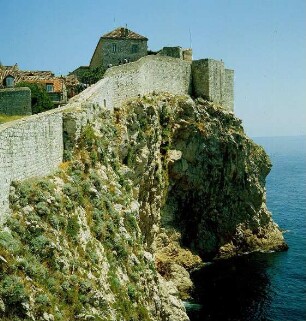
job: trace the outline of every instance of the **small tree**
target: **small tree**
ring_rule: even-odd
[[[24,82],[20,82],[15,86],[18,87],[28,87],[31,91],[31,99],[32,113],[35,114],[48,110],[52,109],[54,106],[52,102],[43,85],[36,83]]]
[[[80,80],[82,83],[89,84],[93,84],[100,80],[103,76],[105,72],[102,68],[97,68],[93,69],[89,69],[84,71],[80,78]]]

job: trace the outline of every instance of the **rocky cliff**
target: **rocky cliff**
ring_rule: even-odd
[[[186,96],[158,95],[151,94],[129,102],[112,114],[106,111],[85,127],[72,156],[63,163],[55,175],[41,179],[16,182],[11,187],[11,215],[0,233],[0,320],[152,320],[173,321],[188,320],[181,298],[188,297],[192,285],[188,273],[201,265],[203,260],[225,258],[245,252],[260,250],[281,250],[286,248],[282,234],[265,206],[265,178],[272,166],[264,150],[245,136],[239,120],[219,107],[200,99],[195,101]]]

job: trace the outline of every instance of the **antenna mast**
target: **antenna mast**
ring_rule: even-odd
[[[190,45],[190,49],[192,49],[192,39],[190,27],[189,28],[189,37]]]

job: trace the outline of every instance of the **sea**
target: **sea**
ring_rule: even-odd
[[[211,263],[191,275],[195,285],[192,301],[185,302],[186,309],[191,321],[302,321],[306,321],[306,135],[297,137],[268,137],[252,138],[256,143],[264,147],[272,161],[273,167],[267,178],[266,186],[267,192],[267,205],[273,216],[274,220],[284,232],[284,236],[289,248],[287,252],[255,253],[245,255],[229,260]]]

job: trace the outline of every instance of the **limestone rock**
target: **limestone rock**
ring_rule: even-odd
[[[27,310],[34,319],[69,321],[76,319],[163,321],[188,321],[187,315],[181,299],[189,297],[192,286],[189,273],[203,264],[202,260],[224,258],[246,252],[280,250],[287,249],[282,234],[266,207],[265,200],[265,179],[271,167],[268,157],[260,146],[256,145],[244,134],[241,122],[230,112],[202,99],[194,101],[189,96],[174,96],[166,93],[162,95],[150,94],[128,102],[112,114],[103,111],[99,117],[92,116],[82,131],[69,161],[62,164],[55,176],[15,183],[11,191],[11,214],[0,234],[0,262],[4,270],[0,283],[0,317],[18,319]]]

